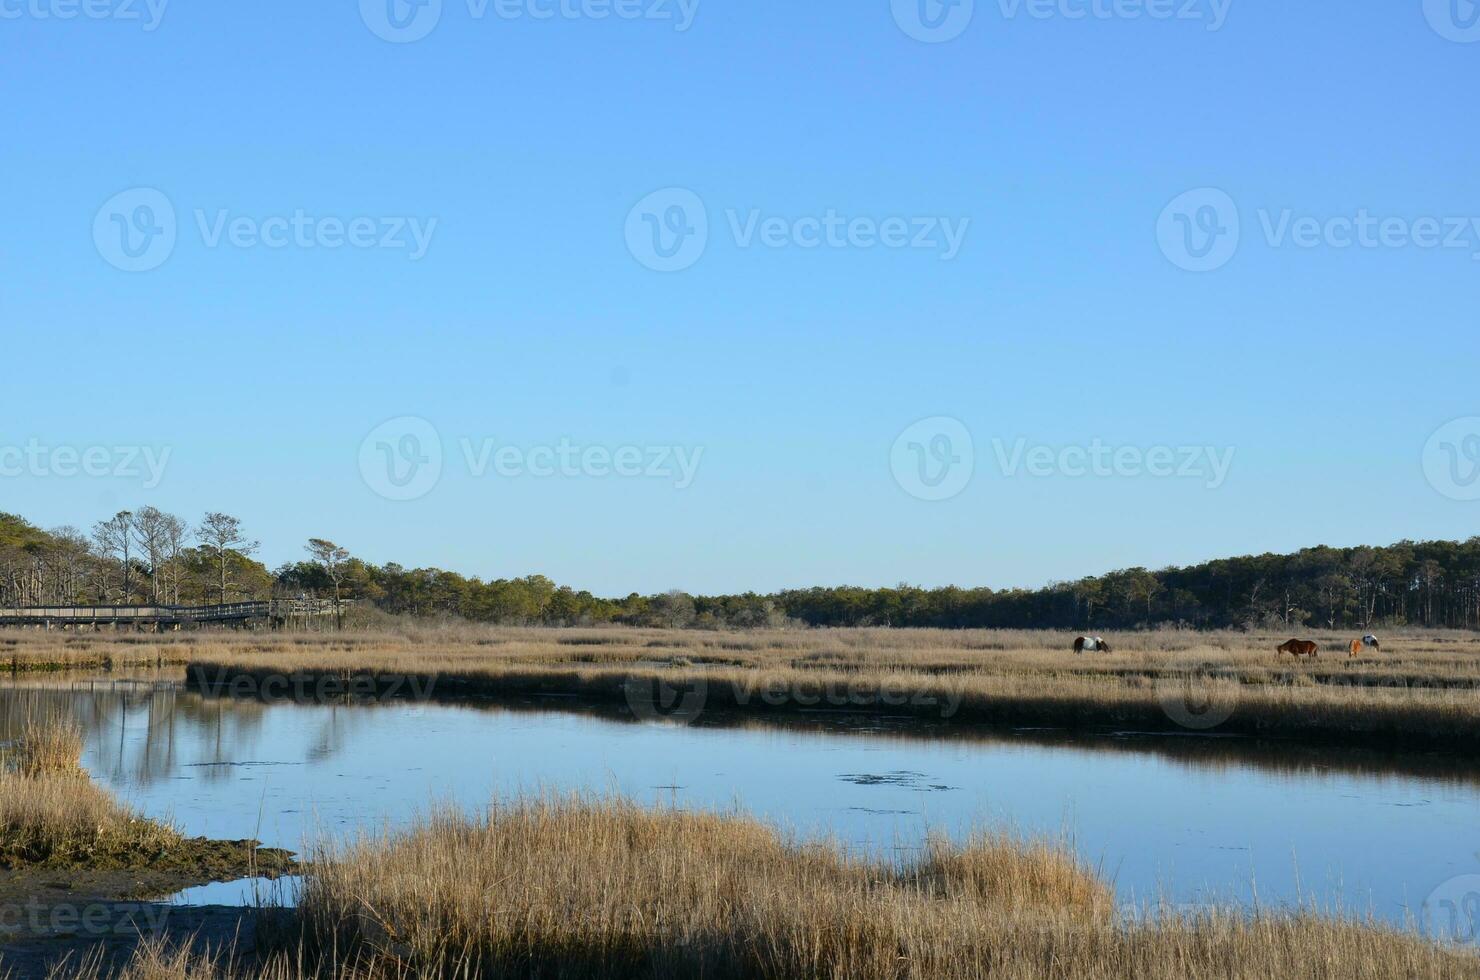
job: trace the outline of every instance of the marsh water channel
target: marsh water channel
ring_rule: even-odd
[[[1312,902],[1402,924],[1436,891],[1441,897],[1480,871],[1480,761],[1431,755],[1386,756],[1222,738],[919,727],[919,723],[816,713],[783,723],[708,716],[695,725],[636,721],[621,711],[554,698],[503,703],[276,703],[202,695],[168,674],[121,679],[118,675],[18,677],[0,685],[0,725],[43,711],[70,714],[86,732],[84,763],[92,777],[149,816],[173,820],[186,835],[256,840],[298,851],[313,838],[404,826],[434,803],[480,808],[496,797],[553,790],[619,793],[651,804],[738,809],[807,836],[828,835],[849,846],[910,853],[929,831],[959,836],[984,825],[1065,839],[1115,885],[1122,904],[1256,902],[1266,907]],[[251,901],[254,890],[239,883],[197,889],[189,900],[227,904]]]

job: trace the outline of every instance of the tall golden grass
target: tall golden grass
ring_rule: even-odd
[[[849,853],[835,845],[799,843],[742,816],[641,808],[620,800],[547,797],[514,801],[472,818],[441,809],[402,835],[366,837],[320,850],[286,925],[258,927],[257,944],[267,960],[242,961],[158,945],[144,948],[123,976],[144,980],[232,975],[283,978],[475,977],[646,978],[908,980],[977,978],[1091,980],[1132,977],[1166,980],[1238,978],[1480,977],[1480,958],[1373,925],[1300,914],[1169,914],[1152,920],[1117,913],[1104,882],[1055,846],[984,833],[961,845],[935,839],[914,859],[885,860]],[[83,966],[57,977],[97,977]]]
[[[74,723],[51,720],[29,723],[18,738],[0,754],[0,866],[110,864],[141,861],[181,842],[175,830],[134,813],[88,779],[79,762],[83,745],[80,731]]]

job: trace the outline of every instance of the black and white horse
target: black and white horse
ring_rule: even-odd
[[[1378,639],[1374,634],[1368,633],[1359,640],[1355,640],[1351,641],[1349,656],[1354,657],[1358,656],[1364,649],[1368,649],[1378,652],[1381,650],[1380,644]]]
[[[1081,654],[1085,652],[1101,652],[1108,653],[1112,652],[1110,645],[1101,637],[1097,636],[1092,637],[1078,636],[1074,642],[1073,649],[1075,654]]]

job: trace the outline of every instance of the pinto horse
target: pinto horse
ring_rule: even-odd
[[[1307,656],[1315,658],[1319,658],[1319,646],[1315,642],[1307,640],[1291,639],[1279,646],[1276,651],[1281,654],[1288,653],[1296,657]]]
[[[1112,653],[1111,646],[1102,638],[1097,636],[1093,637],[1079,636],[1074,640],[1073,649],[1075,654],[1081,654],[1085,652],[1097,652]]]
[[[1363,649],[1369,648],[1380,653],[1381,648],[1378,639],[1375,635],[1369,633],[1365,635],[1360,639],[1351,641],[1349,651],[1349,657],[1353,658],[1359,655]]]

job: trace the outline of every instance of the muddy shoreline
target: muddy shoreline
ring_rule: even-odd
[[[188,937],[197,945],[251,951],[258,911],[248,908],[216,906],[174,906],[167,899],[187,888],[254,877],[273,879],[302,870],[291,852],[261,847],[254,841],[217,841],[194,837],[147,866],[96,866],[78,862],[26,864],[0,868],[0,969],[16,980],[46,976],[48,969],[65,958],[72,963],[94,954],[111,963],[122,963],[142,943],[165,936],[178,940]]]

